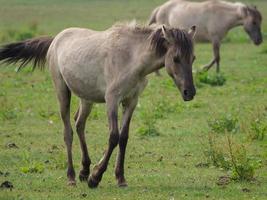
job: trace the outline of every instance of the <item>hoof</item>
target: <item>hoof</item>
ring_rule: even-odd
[[[122,183],[118,183],[118,187],[127,187],[129,185],[125,182],[120,182]]]
[[[79,178],[79,179],[81,182],[86,181],[88,180],[89,174],[90,173],[85,173],[82,171],[80,171]]]
[[[89,188],[96,188],[98,186],[99,182],[93,179],[91,175],[88,180],[88,184]]]
[[[68,183],[68,186],[76,186],[76,181],[74,180],[70,180],[72,181],[68,181],[67,185]]]

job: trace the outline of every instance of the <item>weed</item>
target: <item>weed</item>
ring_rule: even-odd
[[[221,116],[221,117],[213,119],[208,121],[208,124],[212,131],[217,133],[221,133],[230,132],[234,133],[238,131],[239,127],[238,126],[238,118],[235,116],[231,114],[225,114]]]
[[[17,118],[18,116],[18,110],[10,103],[8,101],[6,97],[3,97],[3,102],[0,98],[0,119],[3,120],[12,120]]]
[[[215,136],[214,134],[210,133],[208,137],[208,141],[209,147],[205,152],[205,156],[206,155],[208,159],[208,163],[209,163],[216,167],[222,168],[226,170],[229,170],[231,167],[231,165],[229,161],[229,157],[228,159],[225,155],[224,148],[225,150],[224,146],[220,145],[218,145],[216,141]]]
[[[228,135],[227,140],[229,149],[229,153],[231,161],[231,165],[232,179],[234,180],[238,180],[242,181],[244,180],[249,181],[253,179],[255,171],[255,165],[253,165],[251,161],[248,157],[247,155],[247,151],[243,145],[233,144],[232,140]]]
[[[153,113],[154,117],[154,118],[158,119],[163,118],[168,114],[172,113],[176,111],[178,106],[172,103],[173,102],[168,102],[165,100],[160,100],[159,103],[158,101],[154,107]]]
[[[156,119],[153,112],[142,112],[141,114],[142,122],[143,122],[141,127],[137,129],[138,134],[142,137],[151,136],[159,136],[160,134],[155,125],[156,121]]]
[[[247,154],[247,150],[244,145],[241,145],[233,142],[233,139],[227,134],[227,142],[221,139],[216,141],[214,134],[210,134],[208,140],[209,145],[208,150],[205,151],[205,155],[207,156],[209,163],[216,167],[218,167],[231,172],[231,179],[238,181],[249,181],[253,179],[255,173],[255,169],[261,167],[261,160],[257,159],[253,159],[249,158]]]
[[[21,172],[26,173],[42,173],[44,170],[44,165],[40,163],[34,163],[36,164],[32,164],[29,166],[24,166],[20,168]]]
[[[257,119],[251,123],[251,127],[250,138],[253,140],[263,140],[267,131],[267,125],[263,123],[261,119]]]
[[[22,156],[22,161],[23,159],[24,166],[20,167],[20,171],[23,173],[43,173],[44,169],[44,165],[43,164],[39,162],[33,161],[29,152],[25,151]]]
[[[201,86],[202,85],[198,83],[201,83],[208,84],[212,86],[221,86],[225,84],[226,80],[226,79],[223,74],[219,73],[214,74],[210,74],[207,72],[199,72],[195,75],[196,79],[195,77],[197,85],[197,86]]]
[[[267,45],[263,45],[261,52],[261,53],[266,54],[267,54]]]

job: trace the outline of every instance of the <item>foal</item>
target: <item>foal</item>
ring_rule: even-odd
[[[68,182],[71,185],[75,184],[75,173],[72,158],[72,149],[73,133],[70,120],[70,111],[71,95],[75,93],[80,99],[80,105],[75,116],[76,128],[79,138],[82,154],[82,168],[79,175],[81,181],[88,180],[88,186],[92,188],[97,187],[108,165],[109,160],[114,148],[119,144],[119,152],[117,156],[115,171],[116,178],[119,186],[127,186],[124,174],[124,161],[130,123],[133,112],[137,104],[139,94],[147,84],[146,76],[164,66],[180,91],[184,100],[189,101],[193,99],[195,92],[192,75],[192,64],[194,59],[193,48],[193,38],[196,31],[194,26],[188,31],[161,26],[145,27],[134,25],[116,25],[105,31],[99,32],[87,29],[77,28],[71,28],[64,30],[54,37],[42,37],[5,45],[0,50],[0,60],[11,63],[21,62],[20,68],[33,61],[33,67],[42,67],[46,61],[50,70],[59,103],[61,116],[64,126],[64,138],[67,150],[68,166],[67,172]],[[109,128],[109,142],[103,158],[95,165],[90,175],[90,160],[84,133],[86,121],[94,103],[106,103]],[[118,124],[118,109],[120,102],[123,107],[123,118],[120,131]]]

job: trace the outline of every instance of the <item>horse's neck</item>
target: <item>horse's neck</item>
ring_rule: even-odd
[[[132,43],[136,44],[134,45],[133,46],[133,50],[132,54],[138,55],[136,56],[135,57],[136,61],[135,62],[136,66],[134,66],[141,76],[145,76],[163,67],[164,66],[164,62],[165,56],[163,56],[159,57],[151,46],[151,40],[150,40],[148,35],[146,34],[139,33],[138,37]]]
[[[161,56],[156,55],[155,50],[154,50],[149,46],[151,45],[147,43],[145,46],[145,47],[142,52],[141,51],[139,56],[140,58],[140,65],[137,67],[139,68],[138,71],[140,72],[141,76],[145,76],[149,74],[158,70],[164,66],[164,62],[165,56]],[[145,42],[149,42],[151,41],[147,41]]]
[[[228,18],[227,23],[227,25],[229,29],[234,28],[234,27],[243,25],[243,19],[244,17],[242,13],[242,10],[245,6],[245,4],[241,3],[236,3],[226,2],[222,1],[221,3],[224,8],[225,11],[224,16],[226,16]]]

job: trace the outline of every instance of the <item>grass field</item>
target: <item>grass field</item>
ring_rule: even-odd
[[[176,88],[163,69],[161,78],[152,74],[148,85],[141,97],[133,118],[127,150],[125,169],[126,176],[129,186],[125,188],[117,188],[114,176],[115,150],[107,170],[98,188],[93,190],[88,188],[87,184],[77,181],[77,187],[68,187],[66,179],[66,158],[62,130],[62,125],[58,112],[58,106],[48,70],[42,72],[37,70],[33,73],[27,68],[16,74],[14,66],[0,68],[0,182],[9,181],[14,185],[13,189],[0,188],[0,200],[15,199],[100,199],[104,200],[127,199],[166,199],[170,200],[185,199],[233,199],[267,199],[267,46],[265,42],[259,47],[253,45],[240,27],[230,33],[221,50],[221,68],[226,81],[222,86],[213,86],[206,84],[196,74],[197,95],[192,102],[183,102]],[[117,21],[126,21],[135,18],[139,21],[146,21],[152,9],[165,1],[161,0],[146,1],[142,0],[115,0],[111,1],[105,0],[76,1],[64,0],[0,0],[0,39],[3,43],[15,40],[14,35],[32,31],[36,34],[54,35],[62,29],[72,26],[88,27],[102,31]],[[108,128],[104,105],[95,105],[87,124],[87,143],[93,164],[97,163],[101,157],[108,141]],[[197,44],[195,69],[208,62],[212,56],[210,44]],[[253,177],[248,180],[234,180],[234,164],[243,167],[243,171],[254,172]],[[267,1],[245,1],[258,5],[263,15],[263,29],[266,41],[267,21]],[[78,139],[75,134],[73,149],[76,174],[78,174],[80,166],[80,149]],[[78,105],[78,99],[73,97],[72,111],[73,115]],[[225,155],[214,157],[209,152],[220,152]],[[213,68],[208,75],[214,77],[215,72]],[[232,142],[232,146],[228,145],[227,138]],[[229,147],[233,148],[232,157]],[[235,162],[230,161],[234,157]]]

